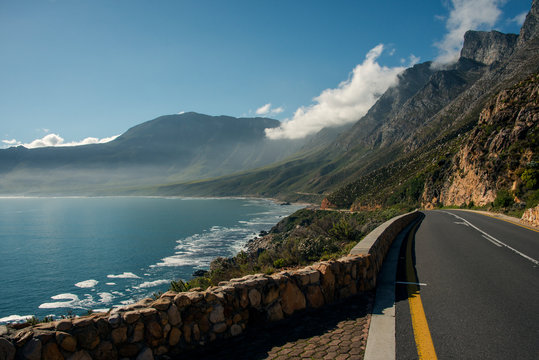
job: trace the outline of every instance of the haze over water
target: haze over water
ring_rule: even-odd
[[[257,199],[190,199],[168,198],[111,197],[105,198],[0,198],[0,323],[32,315],[42,317],[48,315],[84,314],[88,310],[105,309],[130,303],[158,291],[166,291],[171,280],[190,278],[194,270],[208,268],[211,260],[218,256],[232,256],[242,249],[243,245],[262,230],[268,230],[283,217],[297,210],[300,206],[281,206],[270,201]]]

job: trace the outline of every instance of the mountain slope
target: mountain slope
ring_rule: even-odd
[[[480,113],[489,100],[499,92],[539,71],[539,58],[537,30],[537,1],[534,1],[520,35],[472,31],[467,32],[460,59],[456,64],[440,69],[433,68],[429,62],[417,65],[401,74],[397,85],[386,92],[363,118],[331,144],[315,152],[257,170],[211,180],[167,185],[154,190],[158,193],[169,194],[233,195],[254,195],[318,201],[327,196],[325,203],[340,207],[370,207],[407,198],[416,202],[421,195],[425,179],[441,164],[450,162],[464,136],[477,125]]]
[[[71,147],[52,147],[32,149],[21,147],[0,150],[0,193],[36,194],[53,193],[57,194],[113,191],[121,187],[160,183],[168,181],[183,181],[221,175],[262,166],[279,160],[299,150],[306,141],[270,141],[265,138],[264,129],[279,126],[279,121],[265,118],[236,118],[224,116],[211,116],[194,113],[163,116],[134,127],[110,143]]]

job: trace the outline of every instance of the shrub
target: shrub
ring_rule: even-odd
[[[276,268],[281,268],[285,266],[286,266],[286,261],[284,259],[280,258],[274,261],[273,262],[273,266]]]
[[[525,170],[524,171],[521,176],[521,180],[522,180],[527,189],[532,189],[532,190],[537,188],[539,175],[539,170],[538,170],[534,168],[529,168]]]
[[[498,190],[498,191],[495,199],[493,205],[498,208],[506,208],[512,205],[514,201],[512,196],[509,191],[504,189],[503,189]]]

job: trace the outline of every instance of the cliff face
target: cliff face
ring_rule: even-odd
[[[486,65],[490,65],[496,62],[501,61],[509,57],[512,53],[517,43],[518,35],[514,34],[504,34],[497,31],[484,32],[478,31],[467,31],[464,36],[464,43],[461,52],[461,57],[473,60],[482,63]]]
[[[537,152],[537,146],[539,139],[538,127],[539,117],[539,75],[537,74],[527,80],[520,82],[510,89],[502,91],[490,101],[481,111],[477,125],[466,137],[459,150],[442,172],[442,187],[434,185],[438,179],[431,177],[426,183],[422,198],[423,206],[430,207],[439,203],[446,205],[464,205],[472,203],[481,206],[493,202],[499,189],[517,190],[521,184],[520,174],[530,164]]]

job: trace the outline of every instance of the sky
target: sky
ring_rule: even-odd
[[[462,43],[462,36],[467,29],[490,30],[518,33],[532,0],[386,0],[376,1],[256,0],[170,0],[0,0],[0,148],[23,144],[28,147],[73,145],[109,141],[134,126],[162,115],[192,111],[212,115],[226,115],[238,117],[271,117],[282,121],[282,127],[266,131],[269,138],[299,138],[315,132],[325,126],[338,125],[358,120],[388,87],[396,84],[398,74],[415,63],[433,60],[440,68],[455,60]]]

